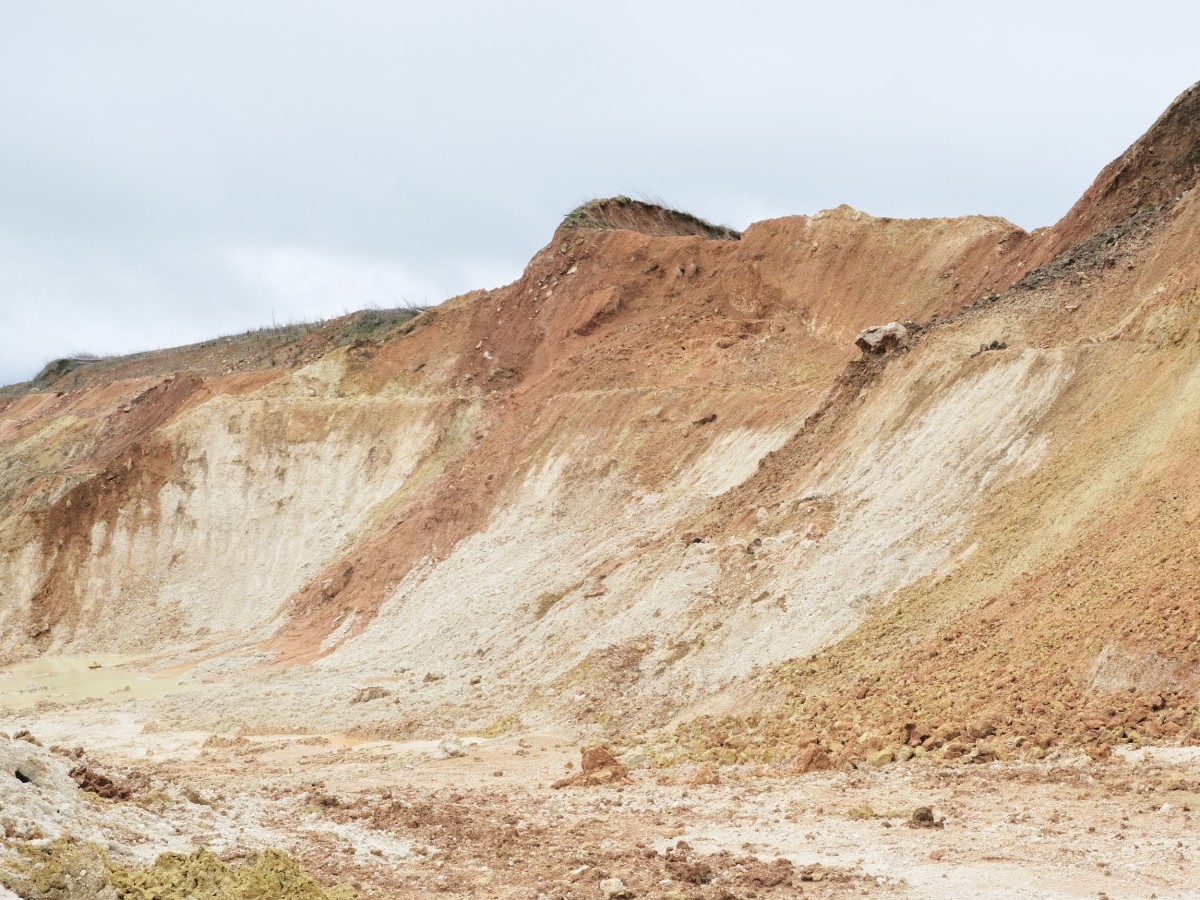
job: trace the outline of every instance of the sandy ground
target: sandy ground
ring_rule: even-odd
[[[552,783],[579,770],[578,736],[565,732],[460,739],[463,755],[447,756],[439,741],[367,741],[336,735],[226,735],[157,729],[147,718],[154,699],[83,698],[43,712],[10,702],[0,716],[0,730],[13,734],[26,727],[46,746],[85,747],[87,764],[133,787],[133,800],[77,803],[81,835],[106,840],[109,851],[149,862],[158,852],[205,847],[229,861],[266,846],[285,848],[326,884],[352,884],[363,897],[622,897],[766,898],[795,896],[1200,898],[1200,754],[1183,748],[1151,749],[1101,762],[1064,752],[1038,763],[951,764],[922,761],[874,769],[787,776],[745,766],[721,768],[714,785],[693,767],[633,768],[627,784],[555,789]],[[936,827],[914,827],[909,823],[919,806],[932,809]]]

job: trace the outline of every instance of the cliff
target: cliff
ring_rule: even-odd
[[[208,703],[162,699],[156,715],[180,725],[425,734],[498,722],[568,722],[623,735],[656,733],[698,755],[723,760],[783,759],[810,740],[847,759],[883,747],[1024,752],[1069,740],[1101,745],[1133,738],[1200,741],[1195,695],[1200,649],[1200,475],[1200,209],[1195,188],[1200,135],[1193,87],[1094,184],[1060,224],[1032,235],[997,218],[891,220],[846,208],[752,224],[743,234],[621,197],[593,203],[568,216],[514,284],[461,296],[415,317],[360,314],[300,332],[283,330],[114,360],[64,362],[0,397],[0,644],[9,659],[102,651],[163,656],[208,682]],[[892,353],[863,356],[853,343],[862,328],[906,322],[909,343]],[[367,682],[391,701],[350,703]]]

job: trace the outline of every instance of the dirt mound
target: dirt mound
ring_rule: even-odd
[[[690,213],[622,196],[612,198],[595,199],[575,209],[565,217],[563,225],[569,228],[581,228],[597,230],[622,229],[659,237],[684,236],[698,236],[706,239],[734,241],[741,239],[741,233],[728,227],[710,223]]]
[[[556,789],[571,787],[598,786],[621,783],[629,781],[629,768],[622,763],[606,747],[581,747],[581,761],[580,770],[576,775],[556,781],[552,786]]]
[[[793,862],[791,849],[750,848],[739,835],[731,848],[693,845],[678,835],[695,821],[692,801],[669,800],[670,808],[629,784],[621,792],[553,792],[537,797],[468,789],[419,795],[411,786],[390,791],[386,797],[364,796],[357,802],[327,809],[333,828],[361,824],[378,833],[399,836],[413,845],[417,865],[393,871],[378,891],[382,896],[423,897],[443,893],[466,897],[543,896],[565,898],[633,897],[664,898],[683,896],[715,900],[732,897],[795,898],[808,883],[822,883],[857,897],[877,882],[850,866],[839,868]],[[707,795],[728,821],[732,795],[715,785]],[[744,798],[750,819],[762,812],[759,798]],[[481,863],[490,867],[481,878]]]
[[[96,795],[104,799],[122,801],[130,800],[134,792],[128,785],[116,782],[108,776],[96,771],[85,763],[71,769],[68,774],[76,783],[80,789]]]

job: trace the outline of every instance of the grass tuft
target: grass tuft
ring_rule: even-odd
[[[615,229],[636,231],[654,236],[697,236],[712,240],[740,240],[741,233],[727,226],[713,224],[689,212],[671,208],[660,202],[634,199],[624,195],[610,198],[593,199],[577,207],[564,217],[563,225],[567,227],[603,231]]]

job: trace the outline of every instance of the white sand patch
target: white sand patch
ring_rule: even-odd
[[[213,399],[164,431],[175,441],[177,468],[156,497],[134,499],[122,510],[110,534],[101,523],[93,530],[92,549],[77,578],[83,621],[79,645],[114,642],[117,646],[144,648],[230,631],[248,632],[270,623],[283,601],[347,548],[347,542],[370,519],[376,506],[396,492],[434,441],[436,432],[423,401],[312,398],[282,402],[255,395]],[[119,628],[110,621],[120,615]]]
[[[21,635],[8,640],[8,650],[20,651],[22,643],[22,626],[30,619],[30,601],[44,572],[44,562],[39,544],[31,541],[15,551],[0,552],[0,635]]]
[[[771,431],[736,428],[716,439],[698,460],[672,484],[672,491],[682,493],[698,493],[707,498],[715,498],[742,483],[754,473],[760,460],[767,454],[780,448],[793,433],[793,429],[779,429]]]
[[[870,427],[878,437],[841,455],[831,447],[824,457],[832,461],[809,491],[823,495],[834,503],[834,525],[819,541],[794,541],[764,553],[764,564],[775,567],[766,587],[780,603],[742,604],[729,612],[721,632],[693,662],[693,674],[714,685],[747,672],[752,666],[806,655],[851,630],[862,618],[868,606],[946,564],[966,533],[984,489],[1031,470],[1048,442],[1029,433],[1063,387],[1071,372],[1060,354],[1029,351],[931,391],[920,369],[869,408],[872,422],[857,422],[858,435]],[[904,418],[915,391],[929,392],[936,400]]]
[[[738,429],[716,438],[702,456],[647,505],[636,487],[616,474],[586,476],[575,470],[585,451],[550,454],[512,493],[485,531],[463,540],[442,564],[415,567],[389,599],[367,630],[320,664],[359,672],[368,665],[385,669],[401,659],[414,670],[444,673],[486,672],[489,679],[528,684],[569,667],[592,650],[661,628],[719,576],[719,568],[696,553],[684,573],[660,571],[653,563],[640,571],[635,561],[605,579],[592,574],[606,563],[630,555],[669,529],[709,497],[734,486],[754,472],[760,458],[787,440],[787,430],[758,431]]]

